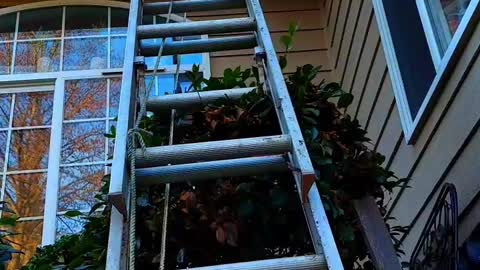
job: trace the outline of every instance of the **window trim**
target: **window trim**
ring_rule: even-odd
[[[414,144],[438,97],[441,89],[449,79],[452,72],[463,51],[467,44],[472,33],[480,19],[480,0],[472,0],[461,22],[436,70],[436,74],[428,91],[414,119],[409,107],[404,84],[403,82],[398,60],[395,52],[394,45],[383,4],[383,0],[373,0],[373,6],[378,25],[379,30],[388,68],[392,83],[394,94],[400,117],[405,139],[408,144]]]

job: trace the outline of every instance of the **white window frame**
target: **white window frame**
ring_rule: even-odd
[[[6,93],[10,91],[16,91],[17,87],[26,86],[45,87],[50,88],[54,87],[54,97],[53,104],[52,123],[50,129],[50,144],[48,161],[47,176],[43,221],[42,246],[54,244],[56,240],[58,198],[60,185],[61,152],[62,140],[64,102],[65,90],[65,81],[70,80],[97,78],[104,78],[121,77],[124,68],[111,68],[107,69],[65,71],[37,73],[18,74],[0,75],[0,93]],[[0,16],[12,13],[17,13],[17,32],[18,28],[18,11],[60,6],[99,6],[104,7],[129,9],[129,3],[104,0],[76,0],[72,1],[62,0],[54,0],[21,5],[0,9]],[[200,70],[205,78],[210,78],[211,74],[210,61],[210,53],[202,53],[202,62],[200,66]],[[176,73],[176,65],[162,66],[162,70],[158,71],[158,76],[165,75],[172,75]],[[192,70],[192,64],[183,64],[179,66],[181,73]],[[178,21],[184,21],[183,17],[173,14],[171,20]],[[202,35],[201,39],[208,38],[208,35]],[[14,60],[11,61],[13,66]]]
[[[383,4],[383,0],[372,0],[380,34],[391,79],[395,98],[399,112],[402,126],[406,142],[410,145],[414,143],[440,91],[462,53],[470,37],[472,31],[476,26],[480,18],[480,0],[471,0],[469,6],[442,58],[441,56],[428,13],[424,0],[416,0],[417,6],[419,10],[422,23],[432,57],[436,72],[434,79],[415,117],[412,116],[408,103],[407,97],[397,57],[395,52],[394,45],[387,19],[385,9]]]

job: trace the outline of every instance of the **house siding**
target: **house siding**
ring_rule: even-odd
[[[398,110],[395,101],[391,82],[371,0],[324,0],[322,4],[322,16],[328,18],[325,33],[331,69],[331,79],[341,83],[344,90],[349,91],[355,96],[355,100],[346,112],[357,119],[367,130],[372,141],[372,148],[387,156],[386,166],[399,176],[411,178],[408,188],[396,190],[389,198],[389,215],[396,218],[392,225],[408,225],[413,226],[403,240],[403,245],[408,257],[416,243],[442,184],[448,182],[455,183],[459,197],[459,211],[462,212],[480,190],[480,182],[477,175],[480,167],[480,160],[476,154],[480,148],[480,135],[478,131],[480,116],[478,86],[480,82],[480,62],[478,58],[480,42],[480,28],[476,28],[448,80],[439,91],[441,93],[414,144],[409,146],[404,139]]]

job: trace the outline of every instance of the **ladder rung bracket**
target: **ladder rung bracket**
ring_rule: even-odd
[[[245,1],[241,0],[183,0],[179,1],[174,1],[173,3],[172,12],[175,13],[194,12],[211,11],[220,10],[241,8],[245,8]],[[144,15],[150,15],[167,14],[169,10],[169,2],[159,2],[157,3],[148,3],[144,4]]]
[[[288,153],[291,149],[291,138],[287,135],[281,135],[277,136],[271,136],[240,139],[184,144],[155,147],[146,148],[145,153],[138,149],[136,155],[136,164],[138,168],[161,166],[171,164],[194,163],[192,162],[219,160],[259,156],[280,155]]]
[[[233,89],[224,90],[206,91],[192,92],[179,94],[167,95],[157,97],[153,97],[148,100],[147,105],[147,110],[154,112],[164,111],[168,111],[172,109],[181,110],[191,110],[196,108],[203,107],[216,101],[223,98],[227,98],[233,100],[238,100],[245,94],[255,90],[255,88],[235,88]]]
[[[255,261],[249,262],[237,263],[213,266],[202,267],[194,268],[189,268],[189,270],[226,270],[224,269],[233,270],[324,270],[328,269],[324,256],[320,255],[312,255],[310,256],[300,256],[296,257],[275,259]]]
[[[256,24],[254,19],[250,18],[237,18],[233,19],[227,19],[203,21],[188,22],[169,24],[145,25],[138,26],[138,38],[143,39],[164,38],[182,36],[195,36],[207,34],[213,34],[228,33],[252,31],[256,30]]]
[[[246,35],[242,36],[228,37],[221,38],[180,41],[170,41],[165,43],[163,51],[163,55],[175,55],[222,51],[236,50],[249,49],[253,48],[257,45],[257,41],[255,35]],[[158,52],[160,48],[160,44],[151,44],[143,42],[141,44],[141,54],[148,57],[151,56],[157,56]]]
[[[279,173],[288,171],[288,167],[284,155],[255,157],[235,159],[184,164],[150,168],[137,169],[136,173],[137,181],[140,186],[149,185],[153,185],[169,183],[179,183],[222,178],[225,177],[236,177],[254,175],[263,175],[271,173]]]

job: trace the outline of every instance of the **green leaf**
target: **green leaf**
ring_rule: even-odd
[[[14,215],[15,216],[4,216],[0,218],[0,226],[15,226],[18,219],[18,217]]]
[[[282,70],[286,68],[287,64],[287,58],[284,56],[280,56],[279,59],[279,63]]]
[[[352,94],[350,93],[346,93],[342,95],[341,95],[338,101],[337,106],[340,108],[346,108],[352,103],[354,98]]]
[[[286,35],[282,35],[284,36],[281,36],[280,40],[281,42],[284,46],[287,52],[290,51],[293,45],[293,40],[292,36]]]
[[[288,29],[289,35],[293,37],[295,35],[299,28],[299,26],[298,22],[291,22],[289,23],[289,27]]]
[[[64,215],[69,218],[74,218],[80,216],[84,215],[83,214],[82,212],[75,210],[71,210],[73,211],[67,211]]]

